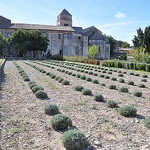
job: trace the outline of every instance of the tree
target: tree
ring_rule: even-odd
[[[140,42],[137,36],[134,35],[134,37],[132,41],[135,48],[139,47],[140,46]]]
[[[150,26],[149,26],[145,28],[144,37],[144,42],[146,49],[147,52],[150,53]]]
[[[119,47],[124,48],[130,48],[130,44],[124,41],[119,40],[118,43],[119,41]]]
[[[98,53],[99,49],[97,45],[91,45],[93,46],[89,46],[88,49],[88,56],[91,58],[95,58],[97,53]]]
[[[1,34],[1,31],[0,33],[0,55],[4,54],[3,53],[3,51],[6,45],[7,41],[5,37]]]
[[[113,56],[113,52],[115,48],[115,46],[117,43],[115,39],[111,36],[108,36],[104,35],[105,37],[109,39],[110,47],[110,56]]]
[[[137,28],[137,32],[139,43],[140,46],[144,47],[144,34],[142,29],[140,27],[138,30]]]

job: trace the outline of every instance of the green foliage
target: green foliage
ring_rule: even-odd
[[[95,94],[94,96],[94,100],[98,102],[103,101],[104,101],[104,97],[100,94]]]
[[[134,82],[131,80],[130,80],[126,83],[129,85],[134,85]]]
[[[36,83],[32,83],[30,84],[29,85],[30,89],[32,89],[34,87],[38,85]]]
[[[91,45],[93,46],[89,46],[88,49],[88,56],[91,58],[95,58],[97,53],[98,53],[99,49],[97,45]]]
[[[147,79],[141,79],[142,82],[147,82]]]
[[[116,85],[112,84],[111,85],[110,84],[108,88],[111,89],[116,89]]]
[[[128,88],[124,87],[120,87],[119,90],[119,92],[123,92],[128,93]]]
[[[82,76],[80,74],[76,74],[76,77],[79,78]]]
[[[24,81],[30,81],[29,77],[26,77],[25,76]]]
[[[122,78],[120,78],[119,81],[121,83],[125,83],[125,80]]]
[[[5,37],[1,34],[1,31],[0,33],[0,54],[1,56],[4,52],[4,50],[7,45],[7,41]]]
[[[101,86],[106,86],[105,83],[101,83]]]
[[[42,90],[38,90],[35,94],[37,98],[47,98],[48,97],[46,92],[45,92]]]
[[[146,47],[146,50],[149,54],[150,52],[150,26],[149,26],[145,28],[144,37],[144,43]]]
[[[76,130],[71,130],[64,132],[62,139],[61,137],[62,141],[62,142],[65,148],[69,150],[82,150],[88,147],[89,143],[87,140],[86,136],[80,131],[75,129]]]
[[[93,80],[89,77],[86,77],[86,81],[92,82],[91,81]]]
[[[103,78],[106,76],[104,74],[100,74],[100,77]]]
[[[98,74],[97,73],[93,73],[94,76],[98,76]]]
[[[146,117],[144,121],[144,125],[148,128],[150,128],[150,116],[148,117]]]
[[[77,86],[76,85],[74,89],[77,91],[82,91],[84,88],[82,86],[78,85]]]
[[[144,78],[148,78],[149,77],[145,74],[141,76]]]
[[[137,86],[141,88],[145,88],[145,85],[142,83],[138,84]]]
[[[71,117],[69,117],[64,114],[58,114],[52,117],[54,118],[51,119],[51,123],[52,127],[56,130],[66,130],[70,127],[72,127],[72,120],[69,118]]]
[[[60,79],[62,77],[56,76],[55,79],[56,80]]]
[[[134,75],[134,73],[132,72],[130,72],[129,75]]]
[[[38,91],[39,90],[43,90],[44,92],[44,89],[40,86],[34,86],[32,89],[33,94],[34,93]]]
[[[87,76],[83,75],[79,78],[85,80],[87,78],[85,77]]]
[[[60,84],[64,79],[63,78],[59,78],[58,81]]]
[[[124,55],[120,55],[119,59],[122,60],[126,60],[127,56],[125,53]]]
[[[127,117],[130,116],[135,116],[137,112],[137,109],[132,106],[127,105],[125,106],[124,106],[119,109],[119,113],[123,116]]]
[[[114,77],[112,77],[111,80],[116,81],[118,80]]]
[[[44,111],[45,113],[49,115],[59,114],[57,113],[59,113],[59,109],[57,105],[53,104],[47,104],[46,106],[45,104]]]
[[[92,91],[88,89],[82,89],[82,91],[81,91],[83,95],[92,95]]]
[[[119,40],[118,43],[119,41],[119,47],[124,48],[130,48],[130,44],[124,41]]]
[[[69,85],[71,83],[67,80],[63,80],[61,83],[64,85]]]
[[[94,79],[93,78],[92,83],[98,84],[100,82],[98,80]]]
[[[120,73],[119,75],[118,73],[118,77],[123,77],[124,75]]]
[[[110,77],[106,75],[104,78],[106,79],[110,79]]]
[[[142,92],[138,91],[134,91],[133,94],[134,96],[138,97],[142,97]]]
[[[112,108],[116,107],[117,106],[117,102],[116,102],[112,100],[108,100],[106,103],[107,107]]]

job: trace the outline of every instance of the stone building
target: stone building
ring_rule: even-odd
[[[102,59],[109,59],[110,57],[110,47],[109,40],[101,34],[103,33],[95,27],[94,26],[84,29],[81,27],[74,27],[72,21],[72,16],[65,8],[57,17],[57,25],[53,26],[54,25],[47,25],[31,24],[15,23],[11,23],[11,20],[8,19],[2,16],[0,16],[0,31],[6,38],[11,36],[11,35],[15,30],[20,29],[27,29],[25,30],[37,29],[44,35],[48,36],[50,41],[47,49],[47,53],[51,55],[57,55],[57,54],[65,56],[82,56],[87,57],[87,54],[88,46],[94,44],[98,46],[99,48],[99,52],[97,56],[101,58]],[[24,52],[19,52],[19,56],[29,57],[33,58],[34,57],[40,57],[42,56],[42,52],[33,52],[28,51],[26,55],[22,53]]]

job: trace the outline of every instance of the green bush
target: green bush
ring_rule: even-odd
[[[95,94],[94,96],[94,100],[98,102],[103,101],[104,101],[104,97],[100,94]]]
[[[134,82],[131,80],[130,80],[126,83],[129,85],[134,85]]]
[[[119,81],[121,83],[125,83],[125,80],[122,78],[120,78]]]
[[[50,72],[47,72],[46,75],[50,75]]]
[[[32,89],[33,94],[34,93],[38,91],[39,90],[43,90],[44,92],[44,89],[40,86],[34,86]]]
[[[141,88],[145,88],[145,85],[142,83],[138,84],[137,86]]]
[[[82,91],[81,91],[83,95],[92,95],[92,91],[88,89],[82,89]]]
[[[87,140],[86,136],[80,131],[75,129],[76,130],[71,130],[64,132],[64,133],[61,139],[62,139],[62,142],[65,148],[69,150],[82,150],[88,147],[89,143]]]
[[[108,88],[111,89],[116,89],[116,85],[112,84],[111,85],[110,84]]]
[[[128,88],[124,87],[120,87],[119,90],[119,92],[123,92],[128,93]]]
[[[145,74],[141,76],[144,78],[148,78],[149,77]]]
[[[110,77],[106,75],[104,78],[106,79],[110,79]]]
[[[88,72],[88,74],[93,75],[93,72],[89,71],[91,72]]]
[[[71,83],[67,80],[63,80],[61,83],[64,85],[69,85]]]
[[[100,82],[98,80],[94,79],[93,78],[92,83],[98,84]]]
[[[123,72],[119,70],[118,73],[122,73]]]
[[[133,75],[138,76],[140,75],[137,73]]]
[[[59,78],[58,81],[60,84],[64,79],[63,78]]]
[[[112,74],[113,73],[109,71],[108,74]]]
[[[132,72],[130,72],[129,75],[134,75],[134,73]]]
[[[89,77],[86,77],[86,81],[92,82],[91,81],[93,80]]]
[[[48,97],[46,92],[45,92],[42,90],[38,90],[35,94],[37,98],[47,98]]]
[[[125,106],[124,106],[119,109],[119,113],[123,116],[127,117],[130,116],[135,116],[137,112],[137,109],[132,106],[127,105]]]
[[[102,73],[106,73],[105,69],[103,72],[102,70]]]
[[[122,60],[126,60],[127,56],[125,53],[124,55],[120,55],[119,59]]]
[[[121,74],[118,74],[118,77],[123,77],[125,75]]]
[[[144,125],[148,128],[150,128],[150,116],[148,117],[146,117],[144,121]]]
[[[76,74],[76,77],[79,78],[82,76],[80,74]]]
[[[103,78],[106,76],[104,74],[100,74],[100,77]]]
[[[30,81],[29,77],[26,77],[25,76],[24,81]]]
[[[30,80],[29,85],[34,84],[36,84],[36,82],[32,81],[31,82]]]
[[[112,81],[116,81],[118,80],[114,77],[112,77],[111,79]]]
[[[49,115],[59,114],[57,113],[59,113],[59,109],[57,105],[53,104],[47,104],[46,106],[45,104],[44,111],[45,113]]]
[[[85,80],[86,78],[85,74],[84,76],[83,74],[80,78],[80,79]]]
[[[150,64],[146,64],[146,71],[149,72],[150,72]]]
[[[64,114],[58,114],[52,117],[54,118],[51,119],[51,123],[52,127],[56,130],[66,130],[70,127],[72,127],[72,120],[69,118],[71,117],[69,117]]]
[[[141,79],[142,82],[147,82],[147,79]]]
[[[51,76],[52,80],[53,79],[57,76],[53,74]]]
[[[94,76],[98,76],[98,74],[97,73],[93,73]]]
[[[123,72],[123,74],[126,74],[128,72]]]
[[[33,83],[29,85],[30,89],[31,89],[35,86],[37,86],[37,84],[35,83]]]
[[[76,76],[76,74],[72,74],[72,76]]]
[[[142,97],[142,92],[138,91],[135,91],[134,90],[133,95],[138,97]]]
[[[108,100],[106,103],[107,107],[112,108],[117,107],[117,102],[116,102],[112,100]]]
[[[72,75],[72,72],[69,72],[66,74],[71,75]]]
[[[77,91],[82,91],[84,88],[82,86],[78,85],[77,86],[76,85],[74,89]]]
[[[55,79],[56,80],[60,79],[62,77],[56,76]]]
[[[101,83],[101,86],[106,86],[105,83]]]

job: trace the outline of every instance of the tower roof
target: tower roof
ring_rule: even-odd
[[[59,14],[62,15],[70,15],[71,17],[71,15],[66,9],[62,9],[64,10]]]

